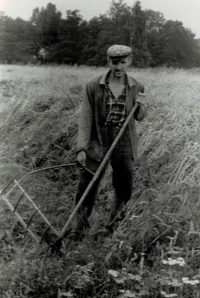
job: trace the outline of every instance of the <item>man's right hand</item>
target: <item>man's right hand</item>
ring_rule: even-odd
[[[87,165],[86,164],[86,155],[85,151],[80,151],[77,156],[77,162],[81,164],[83,166]]]

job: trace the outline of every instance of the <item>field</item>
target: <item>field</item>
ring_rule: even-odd
[[[83,241],[78,243],[66,240],[61,250],[62,254],[50,254],[46,244],[38,245],[21,227],[14,215],[1,199],[0,207],[0,298],[55,298],[70,297],[93,298],[106,297],[110,298],[141,297],[145,298],[166,297],[200,298],[200,133],[200,69],[187,70],[168,68],[159,69],[130,69],[130,73],[146,86],[146,96],[143,100],[148,110],[146,119],[136,124],[139,137],[139,157],[135,165],[134,185],[132,199],[129,203],[126,217],[111,237],[95,236],[97,232],[108,219],[113,192],[111,181],[111,168],[108,168],[99,188],[95,209],[90,219],[91,228]],[[74,162],[79,112],[85,84],[93,77],[104,72],[104,68],[41,66],[0,65],[0,153],[0,189],[2,189],[14,178],[19,180],[29,173],[42,168]],[[60,232],[64,226],[72,210],[78,172],[75,166],[68,166],[34,173],[21,180],[21,185],[56,229]],[[17,209],[26,222],[34,210],[23,199]],[[30,227],[41,237],[45,227],[37,213]],[[19,194],[16,190],[9,198],[12,204],[16,204]],[[55,235],[50,233],[49,241],[55,240]]]

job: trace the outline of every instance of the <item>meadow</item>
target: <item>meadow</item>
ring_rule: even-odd
[[[62,255],[52,255],[46,248],[46,244],[37,245],[17,221],[14,214],[10,212],[4,202],[0,199],[0,297],[5,298],[52,298],[73,297],[92,298],[107,297],[112,298],[139,297],[148,298],[163,297],[196,298],[200,297],[200,125],[200,69],[176,69],[175,68],[130,69],[130,73],[145,85],[146,96],[143,100],[148,110],[146,118],[137,124],[139,139],[139,157],[135,165],[134,185],[132,199],[128,204],[128,213],[112,236],[108,237],[94,235],[105,223],[109,215],[113,192],[111,181],[111,168],[108,168],[99,188],[95,209],[90,219],[91,228],[83,241],[79,243],[66,240],[62,248]],[[2,189],[14,178],[18,180],[34,170],[75,161],[76,139],[80,106],[84,93],[84,86],[91,78],[104,72],[105,68],[58,66],[44,66],[0,65],[0,189]],[[34,173],[20,183],[57,230],[61,231],[73,209],[73,200],[79,170],[75,166]],[[27,203],[23,201],[18,208],[24,220],[28,220],[33,211]],[[44,226],[37,214],[31,226],[35,233],[41,236]],[[17,201],[18,193],[14,192],[10,198],[14,205]],[[48,236],[55,240],[55,235]]]

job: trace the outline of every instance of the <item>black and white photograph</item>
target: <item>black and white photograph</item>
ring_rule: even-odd
[[[200,298],[200,0],[0,0],[0,298]]]

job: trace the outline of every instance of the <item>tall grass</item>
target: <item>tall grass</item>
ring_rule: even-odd
[[[92,237],[107,219],[112,199],[112,191],[109,168],[100,186],[98,199],[91,220],[92,226],[86,238],[79,246],[70,242],[65,250],[65,256],[61,258],[49,256],[45,258],[39,254],[40,248],[29,249],[35,246],[29,238],[23,239],[24,231],[19,228],[13,216],[1,201],[0,208],[2,263],[5,269],[0,269],[2,278],[0,289],[5,297],[186,297],[199,297],[198,283],[200,274],[199,249],[200,221],[199,217],[200,203],[199,197],[200,177],[200,102],[199,69],[187,70],[168,68],[158,69],[130,69],[130,73],[146,86],[146,97],[144,101],[148,109],[148,114],[145,120],[137,125],[139,137],[139,158],[135,165],[133,196],[128,205],[127,215],[112,237],[98,238]],[[29,172],[39,168],[74,161],[79,111],[80,104],[84,93],[84,87],[89,79],[104,72],[105,68],[70,67],[60,66],[4,66],[0,67],[2,75],[0,82],[0,115],[1,119],[0,130],[0,187],[2,188],[13,178],[19,179]],[[74,167],[36,173],[22,182],[23,186],[58,230],[62,229],[71,211],[78,173]],[[24,202],[20,210],[25,218],[31,213]],[[41,223],[37,217],[35,232],[41,235]],[[14,204],[17,199],[13,195],[11,200]],[[196,284],[187,282],[197,280]],[[184,263],[179,262],[183,257]]]

